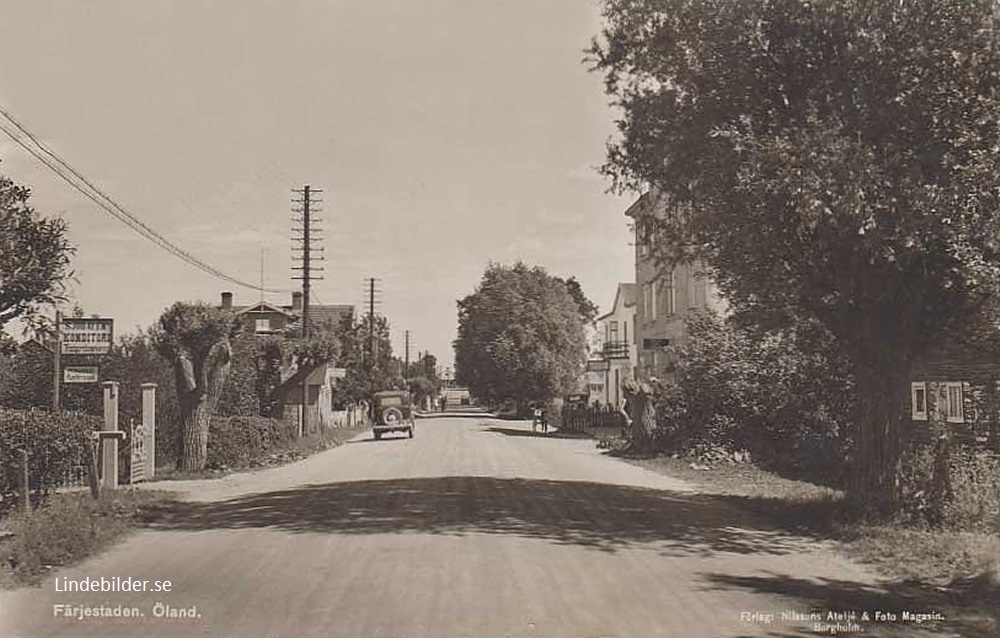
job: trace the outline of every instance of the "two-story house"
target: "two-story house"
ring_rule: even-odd
[[[600,347],[598,354],[600,359],[588,365],[590,396],[591,402],[596,401],[604,405],[621,406],[624,399],[622,384],[626,378],[635,378],[638,360],[635,342],[636,294],[636,285],[632,283],[619,283],[611,310],[596,320]]]
[[[658,217],[667,213],[662,195],[653,189],[644,194],[625,211],[625,215],[632,218],[635,231],[635,270],[636,302],[634,336],[638,360],[636,379],[646,381],[652,378],[670,378],[676,363],[668,347],[683,344],[687,337],[684,316],[693,309],[710,309],[725,313],[727,305],[715,285],[707,275],[702,264],[695,262],[675,264],[672,268],[665,268],[655,262],[650,250],[648,235],[643,228],[643,220],[651,215]]]
[[[334,362],[330,361],[309,372],[303,383],[293,383],[296,373],[294,362],[287,362],[281,373],[282,383],[281,394],[287,420],[303,424],[303,411],[309,429],[332,422],[332,385],[334,381]],[[242,330],[262,336],[281,333],[300,334],[304,300],[301,292],[293,292],[290,305],[279,305],[263,300],[248,306],[234,306],[232,292],[223,292],[221,296],[221,307],[234,312]],[[354,315],[354,305],[309,305],[309,321],[311,330],[314,334],[320,330],[331,330],[345,317]],[[302,406],[303,395],[306,400],[305,411]]]

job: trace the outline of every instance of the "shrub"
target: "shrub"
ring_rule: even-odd
[[[209,430],[207,468],[218,468],[240,466],[272,449],[286,444],[296,436],[296,427],[283,421],[261,417],[234,416],[213,418]]]
[[[32,490],[40,497],[46,496],[50,489],[64,481],[76,468],[84,463],[87,438],[92,431],[100,429],[101,419],[90,415],[66,412],[57,414],[46,410],[17,410],[0,408],[0,464],[3,470],[0,480],[0,509],[6,509],[12,504],[19,489],[21,459],[18,450],[26,449],[29,456],[29,478]]]
[[[1000,455],[991,451],[965,447],[953,449],[946,460],[948,471],[946,494],[941,494],[935,471],[938,458],[933,445],[921,444],[909,446],[904,452],[901,465],[900,484],[903,505],[901,515],[906,521],[966,532],[995,532],[1000,509]]]
[[[674,381],[660,384],[655,388],[658,425],[652,437],[660,449],[687,450],[697,447],[734,451],[749,450],[759,463],[776,471],[830,485],[840,485],[850,444],[847,421],[850,380],[844,362],[833,355],[829,335],[816,326],[804,323],[769,333],[755,332],[706,312],[693,312],[685,319],[690,338],[683,346],[673,349],[678,362]]]

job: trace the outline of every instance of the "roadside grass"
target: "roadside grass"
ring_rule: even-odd
[[[18,510],[0,520],[0,528],[5,533],[0,542],[0,589],[9,589],[27,585],[38,585],[53,569],[76,563],[110,546],[144,524],[144,515],[158,503],[172,497],[169,493],[138,489],[122,488],[103,494],[99,500],[92,499],[88,491],[75,491],[54,494],[28,516]]]
[[[689,459],[668,457],[634,458],[615,454],[627,462],[695,484],[705,493],[729,497],[740,507],[751,511],[784,528],[836,541],[844,553],[873,567],[883,576],[901,581],[921,583],[934,588],[960,590],[994,605],[1000,596],[997,574],[1000,569],[1000,537],[996,534],[953,531],[897,522],[881,523],[868,522],[848,505],[840,491],[778,476],[747,463],[711,464],[709,469],[695,469],[704,466]]]

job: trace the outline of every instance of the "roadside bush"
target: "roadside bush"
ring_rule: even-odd
[[[907,522],[967,532],[995,532],[1000,509],[1000,455],[988,450],[960,447],[951,451],[946,461],[948,470],[946,485],[947,493],[939,494],[942,488],[935,471],[937,457],[933,444],[910,445],[904,452],[901,467],[900,482],[902,506],[901,517]]]
[[[690,339],[673,351],[677,361],[675,380],[655,386],[658,425],[652,436],[660,450],[685,451],[701,448],[732,452],[749,451],[759,465],[787,475],[832,486],[842,485],[850,443],[847,420],[850,383],[844,362],[833,355],[829,336],[815,325],[803,324],[773,332],[754,332],[707,312],[692,312],[685,320]]]
[[[38,499],[47,495],[51,488],[66,480],[76,468],[84,464],[87,437],[91,432],[101,427],[101,419],[90,415],[67,412],[57,414],[46,410],[19,410],[0,408],[0,466],[3,470],[0,476],[0,511],[6,510],[12,505],[19,490],[19,479],[21,467],[20,449],[26,449],[29,456],[29,477],[31,488]]]
[[[234,467],[247,464],[253,459],[272,449],[285,445],[295,437],[297,430],[293,425],[278,420],[261,417],[234,416],[214,418],[210,424],[206,467],[212,469]]]
[[[1000,455],[990,451],[963,448],[953,452],[951,456],[950,469],[951,497],[944,505],[944,521],[950,527],[964,531],[996,531],[997,519],[1000,514]]]

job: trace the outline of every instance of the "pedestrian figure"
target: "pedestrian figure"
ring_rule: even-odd
[[[533,432],[537,432],[539,425],[541,425],[543,417],[543,412],[540,406],[534,403],[533,410],[533,415],[532,426]]]

